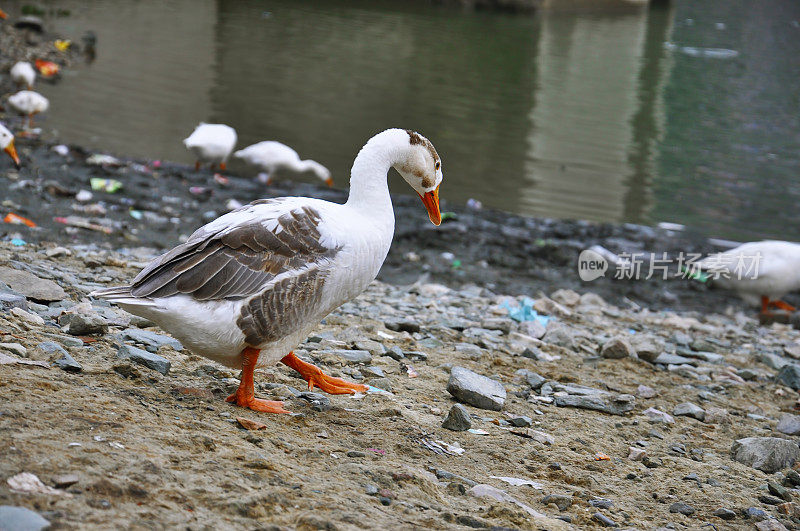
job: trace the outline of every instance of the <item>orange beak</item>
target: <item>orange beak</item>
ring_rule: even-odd
[[[1,9],[0,10],[0,19],[7,19],[8,15]]]
[[[325,183],[330,187],[332,187],[334,183],[332,177],[330,177],[326,179]]]
[[[439,185],[433,191],[424,193],[424,195],[419,195],[428,212],[430,220],[434,225],[439,226],[441,223],[441,216],[439,204],[439,196],[438,198]]]
[[[21,165],[21,164],[15,148],[13,138],[4,150],[13,160],[18,169]]]

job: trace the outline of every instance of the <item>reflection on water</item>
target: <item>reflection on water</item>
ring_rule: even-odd
[[[226,122],[238,130],[240,146],[266,139],[278,139],[331,168],[338,185],[344,186],[356,151],[372,133],[389,126],[414,127],[432,139],[443,158],[446,179],[441,196],[460,202],[474,196],[488,206],[531,215],[649,223],[660,221],[686,222],[719,236],[800,238],[792,213],[800,193],[795,181],[798,148],[800,28],[790,22],[800,18],[800,4],[787,0],[772,0],[769,6],[716,0],[616,13],[542,13],[533,18],[456,11],[403,1],[195,0],[85,1],[52,0],[49,5],[71,9],[72,16],[52,21],[57,30],[77,40],[89,28],[99,35],[96,62],[72,70],[58,86],[40,88],[53,102],[46,125],[66,140],[122,154],[192,162],[180,142],[200,120]],[[731,48],[741,53],[729,60],[690,57],[664,48],[667,41],[687,46]],[[397,178],[391,183],[396,191],[406,191]]]

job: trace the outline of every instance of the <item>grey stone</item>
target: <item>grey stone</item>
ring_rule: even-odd
[[[444,480],[457,480],[471,487],[472,487],[478,484],[476,482],[467,478],[447,471],[442,469],[436,469],[432,467],[430,469],[436,474],[437,479]]]
[[[62,357],[56,361],[55,360],[55,365],[61,369],[67,372],[71,372],[76,373],[82,371],[82,366],[68,353],[64,353]]]
[[[4,292],[0,291],[0,311],[7,311],[14,307],[23,309],[24,310],[28,310],[28,306],[26,298],[23,295],[19,294]]]
[[[711,513],[715,516],[724,520],[731,520],[736,517],[736,513],[732,510],[725,508],[720,508]]]
[[[313,410],[320,411],[326,411],[330,410],[332,406],[330,400],[327,396],[317,393],[309,391],[304,392],[300,393],[300,398],[308,401],[311,405]]]
[[[407,332],[412,333],[419,332],[421,329],[420,325],[417,322],[409,320],[388,320],[384,322],[384,325],[387,329],[400,332]]]
[[[763,494],[758,496],[758,500],[767,505],[778,505],[782,504],[785,500],[772,496]]]
[[[508,418],[508,422],[513,426],[518,427],[528,427],[532,425],[532,418],[525,416],[521,416],[517,417]]]
[[[616,336],[605,342],[602,347],[600,353],[602,357],[609,359],[621,359],[631,357],[636,357],[636,351],[625,336]]]
[[[637,354],[638,357],[649,362],[653,362],[665,349],[665,345],[662,340],[653,336],[646,334],[636,334],[631,337],[630,341]]]
[[[750,437],[737,440],[733,443],[731,450],[731,457],[738,462],[770,474],[792,466],[800,457],[800,449],[796,442],[773,437]]]
[[[443,422],[441,427],[454,431],[464,431],[471,428],[471,421],[469,413],[463,405],[459,404],[455,404],[451,408],[447,416]]]
[[[549,382],[547,385],[551,388],[551,393],[562,392],[572,395],[593,396],[606,396],[611,394],[606,391],[577,384],[556,382]],[[544,394],[544,385],[543,390],[542,394]]]
[[[622,394],[614,397],[608,396],[589,396],[577,395],[555,396],[555,405],[561,407],[575,407],[585,409],[594,410],[616,415],[621,415],[634,409],[635,405],[635,396],[627,394]]]
[[[576,292],[572,290],[566,289],[560,289],[553,292],[549,297],[556,302],[565,306],[576,306],[581,300],[581,295]]]
[[[105,320],[97,314],[83,313],[66,313],[60,316],[58,321],[63,331],[69,334],[79,336],[84,335],[103,334],[108,331],[108,325]]]
[[[118,357],[124,359],[129,359],[129,360],[154,370],[164,375],[168,374],[171,367],[170,361],[156,354],[128,345],[118,345]]]
[[[362,350],[333,349],[331,350],[318,351],[318,355],[327,355],[334,356],[351,364],[362,363],[372,363],[372,356],[368,351]]]
[[[792,363],[792,360],[782,356],[769,352],[761,352],[758,357],[759,361],[760,361],[772,369],[779,370],[788,364]]]
[[[368,383],[372,386],[392,393],[393,388],[390,379],[383,377],[385,378],[377,378],[371,379]]]
[[[644,411],[643,414],[645,415],[653,421],[660,422],[667,424],[672,424],[675,422],[673,417],[665,412],[651,407]],[[663,438],[663,436],[659,438]]]
[[[791,388],[796,391],[800,389],[800,365],[789,363],[782,367],[776,376],[777,381]]]
[[[460,353],[464,354],[470,358],[474,360],[478,360],[484,355],[484,351],[479,347],[475,345],[468,343],[459,343],[455,345],[455,350]]]
[[[800,486],[800,474],[794,470],[788,470],[785,475],[785,484],[792,487],[796,487]]]
[[[688,364],[692,365],[698,362],[694,359],[685,357],[670,353],[662,352],[654,359],[649,361],[654,364],[673,365]]]
[[[532,371],[525,369],[520,369],[516,371],[516,374],[522,377],[525,381],[532,389],[537,390],[541,388],[546,381],[544,377]]]
[[[780,498],[785,501],[792,501],[792,496],[790,492],[784,487],[774,482],[769,481],[767,484],[768,490],[771,494]]]
[[[759,508],[753,507],[749,507],[745,512],[748,518],[752,518],[756,521],[761,521],[770,517],[766,512]]]
[[[574,332],[567,326],[551,320],[548,324],[545,335],[541,338],[544,342],[557,345],[571,350],[575,348],[575,341]]]
[[[705,411],[698,406],[690,402],[684,402],[674,407],[673,414],[675,416],[688,416],[696,419],[702,421],[705,419]]]
[[[697,511],[690,505],[684,502],[676,502],[671,504],[669,508],[670,513],[679,513],[688,516],[690,516]]]
[[[27,349],[22,345],[18,343],[12,343],[0,342],[0,351],[5,351],[10,352],[20,357],[27,357]]]
[[[447,387],[448,392],[461,402],[480,408],[498,411],[502,409],[506,396],[506,391],[501,383],[462,367],[453,367],[450,376]]]
[[[601,508],[606,509],[610,509],[614,504],[612,500],[601,498],[596,498],[589,500],[589,504],[593,507]]]
[[[40,278],[33,274],[28,272],[7,267],[0,267],[0,280],[6,284],[13,290],[29,299],[46,302],[58,301],[67,298],[66,292],[57,284],[50,280]]]
[[[561,511],[565,510],[571,506],[573,502],[573,498],[569,495],[555,494],[551,494],[544,497],[541,501],[544,505],[554,504]]]
[[[366,377],[371,377],[382,378],[386,377],[383,371],[380,367],[374,366],[368,366],[364,368],[363,367],[362,372]]]
[[[420,351],[409,351],[405,353],[405,356],[410,359],[420,361],[427,361],[428,357],[429,356],[425,353]]]
[[[0,531],[37,531],[47,528],[50,524],[50,522],[35,512],[26,508],[4,505],[0,506]]]
[[[388,349],[384,355],[390,357],[395,360],[399,361],[405,357],[403,350],[399,347],[393,346]]]
[[[592,518],[602,526],[607,527],[618,527],[618,524],[608,517],[601,513],[597,512],[592,515]]]
[[[637,389],[637,396],[643,398],[647,398],[647,399],[656,397],[659,393],[654,389],[645,385],[639,385]]]
[[[84,346],[84,342],[79,338],[74,337],[55,334],[47,333],[42,333],[43,336],[48,337],[57,341],[63,345],[69,347],[80,347]]]
[[[777,425],[776,430],[787,435],[800,435],[800,416],[786,413],[782,415]]]
[[[542,323],[537,320],[527,321],[518,324],[517,330],[521,333],[536,339],[541,339],[545,335],[546,331],[546,327]]]
[[[38,344],[37,348],[48,354],[55,354],[53,353],[62,354],[67,354],[67,351],[59,344],[53,341],[46,341]]]
[[[180,341],[171,337],[153,332],[136,328],[127,328],[120,333],[121,339],[127,339],[142,345],[155,347],[157,349],[163,346],[169,346],[180,352],[183,348]]]

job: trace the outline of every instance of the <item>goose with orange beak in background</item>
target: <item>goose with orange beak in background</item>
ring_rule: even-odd
[[[28,127],[33,129],[33,116],[37,114],[45,112],[49,107],[49,100],[40,94],[30,90],[22,90],[8,97],[8,104],[19,114],[28,117]]]
[[[277,141],[262,141],[235,152],[233,156],[260,170],[259,179],[267,185],[271,184],[274,173],[280,170],[288,170],[300,173],[309,171],[329,186],[333,185],[330,171],[326,167],[313,160],[301,160],[296,151],[290,147]]]
[[[28,90],[32,89],[36,78],[36,72],[31,63],[24,61],[18,61],[9,71],[12,80],[18,85],[24,85]]]
[[[17,168],[21,166],[19,158],[17,154],[14,142],[14,135],[4,125],[0,124],[0,146],[5,152],[14,162]]]
[[[395,219],[386,174],[393,166],[422,199],[432,223],[441,224],[438,191],[442,178],[441,159],[430,141],[412,130],[390,129],[373,136],[358,153],[352,168],[348,201],[344,205],[306,197],[288,197],[255,201],[223,216],[195,231],[187,241],[149,263],[129,285],[99,290],[90,294],[118,304],[125,310],[153,321],[180,341],[193,352],[242,371],[240,386],[227,400],[259,412],[288,413],[281,402],[254,398],[253,369],[281,362],[296,370],[311,388],[317,387],[331,394],[348,394],[366,391],[368,387],[325,375],[320,369],[294,355],[292,351],[332,310],[359,295],[375,279],[391,245]]]

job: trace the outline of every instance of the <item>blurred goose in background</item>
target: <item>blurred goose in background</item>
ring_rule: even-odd
[[[24,85],[28,90],[32,89],[36,78],[36,72],[31,63],[24,61],[19,61],[10,69],[10,75],[13,81],[18,85]]]
[[[33,116],[46,111],[49,107],[49,100],[40,94],[36,92],[28,90],[23,90],[11,95],[8,99],[9,106],[19,114],[28,117],[28,127],[33,128]]]
[[[232,127],[222,124],[208,124],[200,122],[191,135],[183,141],[184,145],[196,156],[195,170],[199,170],[202,163],[210,163],[212,171],[218,163],[221,171],[226,169],[226,162],[233,150],[237,140],[237,133]]]
[[[260,170],[259,179],[266,184],[271,184],[273,175],[276,171],[285,169],[297,172],[310,171],[329,186],[333,185],[330,170],[313,160],[301,160],[296,151],[288,146],[276,141],[263,141],[247,147],[234,153],[235,157]]]
[[[800,244],[786,241],[763,241],[746,243],[728,251],[708,256],[694,265],[709,277],[714,285],[734,291],[749,304],[760,305],[762,313],[769,313],[769,308],[776,308],[792,312],[796,309],[780,299],[788,293],[800,289]]]
[[[154,260],[135,277],[131,285],[98,290],[90,294],[116,303],[129,312],[146,317],[177,338],[193,352],[242,371],[239,388],[226,400],[257,411],[288,414],[282,402],[254,398],[253,370],[258,366],[268,366],[279,361],[296,370],[309,384],[333,395],[367,391],[368,387],[325,375],[320,369],[300,359],[291,352],[331,311],[360,294],[375,278],[389,250],[394,232],[394,214],[387,183],[387,173],[393,166],[421,198],[434,225],[441,222],[438,191],[442,179],[441,162],[431,142],[411,130],[389,129],[372,137],[359,152],[352,167],[348,201],[344,205],[306,197],[288,197],[255,201],[223,216],[195,231],[186,242]]]
[[[20,160],[15,149],[14,136],[4,125],[0,124],[0,146],[12,159],[17,167],[18,169],[20,166]]]

